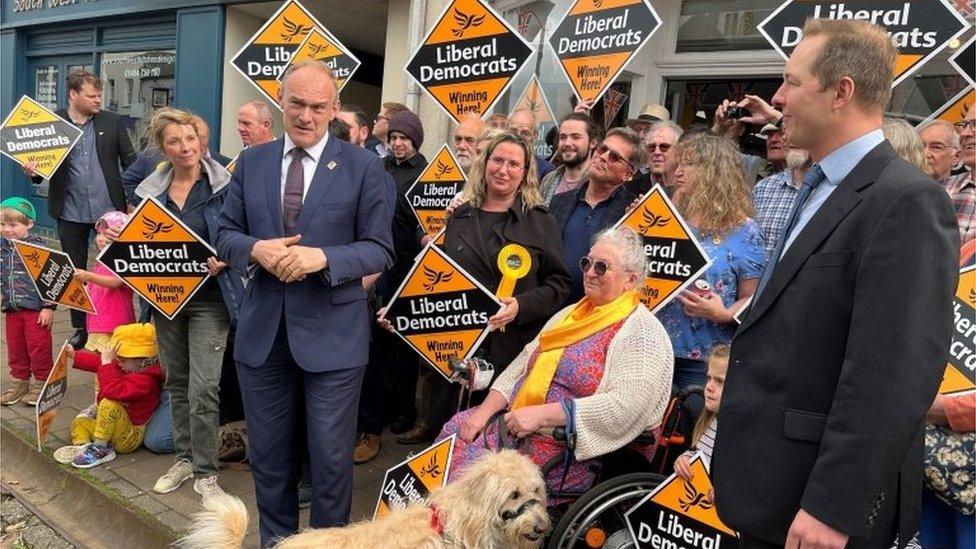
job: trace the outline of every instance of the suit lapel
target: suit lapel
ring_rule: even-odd
[[[302,206],[296,226],[296,234],[304,233],[310,219],[314,214],[318,206],[330,188],[332,183],[336,178],[336,172],[342,168],[341,155],[341,149],[338,138],[330,136],[320,157]]]
[[[281,179],[284,143],[284,139],[282,138],[277,140],[272,150],[273,154],[272,157],[276,162],[270,162],[269,172],[270,172],[265,189],[273,226],[274,226],[277,235],[284,236],[281,196]]]
[[[883,168],[896,156],[887,141],[884,141],[865,156],[838,186],[798,235],[776,266],[772,276],[757,302],[753,303],[750,311],[737,331],[739,333],[745,330],[767,311],[775,300],[786,288],[806,261],[830,235],[836,227],[857,205],[861,200],[860,191],[874,182]]]

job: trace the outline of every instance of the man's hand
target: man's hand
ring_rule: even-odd
[[[739,120],[729,119],[726,114],[729,107],[737,105],[736,103],[725,99],[717,108],[714,117],[713,124],[711,130],[712,134],[720,135],[736,139],[741,135],[744,129],[744,124]]]
[[[29,161],[21,166],[23,172],[28,178],[32,178],[39,175],[36,171],[37,162],[33,161]]]
[[[832,528],[818,520],[800,508],[789,529],[785,545],[786,549],[842,549],[846,546],[849,536]]]
[[[37,324],[42,327],[47,328],[51,326],[53,321],[54,311],[50,309],[45,308],[40,311],[38,317]]]
[[[588,100],[584,101],[579,101],[574,109],[574,113],[579,113],[581,114],[590,115],[593,107],[595,103],[595,100]]]
[[[207,266],[210,276],[217,276],[221,270],[222,270],[228,266],[225,262],[221,261],[214,256],[212,256],[207,259]]]
[[[267,271],[278,276],[278,272],[275,270],[278,264],[288,253],[288,248],[298,243],[300,239],[300,234],[295,236],[263,240],[257,241],[252,248],[250,256],[252,260],[256,262]]]
[[[749,111],[750,115],[740,119],[741,122],[749,124],[762,125],[772,123],[776,123],[783,115],[760,97],[753,95],[745,95],[743,100],[738,102],[738,106]]]
[[[317,272],[326,268],[328,262],[325,253],[321,248],[293,245],[288,247],[285,256],[280,259],[275,268],[275,273],[279,280],[286,283],[302,280],[309,274]]]

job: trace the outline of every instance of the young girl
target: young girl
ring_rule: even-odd
[[[82,350],[74,353],[74,367],[83,370],[97,372],[100,389],[95,419],[79,416],[72,421],[71,432],[73,447],[65,447],[56,452],[56,457],[63,457],[64,449],[77,451],[71,463],[77,468],[89,468],[114,459],[117,452],[126,453],[136,450],[142,443],[145,426],[158,405],[164,374],[159,362],[155,330],[152,324],[129,324],[117,327],[110,338],[110,348],[98,354]]]
[[[675,472],[685,480],[690,480],[692,476],[690,462],[696,452],[700,454],[704,463],[708,467],[710,463],[717,425],[718,415],[724,383],[726,377],[729,359],[730,347],[726,345],[718,345],[711,351],[707,364],[707,375],[704,393],[704,409],[697,421],[693,431],[692,442],[692,447],[676,459],[674,466]]]
[[[114,329],[121,325],[134,323],[133,291],[101,263],[95,262],[90,271],[76,269],[76,278],[85,284],[97,313],[88,315],[86,323],[88,338],[85,348],[91,351],[100,352],[109,349],[108,344]],[[122,229],[127,219],[123,212],[111,211],[101,216],[95,226],[97,233],[95,241],[100,251],[110,243],[104,234],[108,228]]]

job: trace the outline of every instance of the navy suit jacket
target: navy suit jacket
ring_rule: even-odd
[[[300,245],[322,248],[329,262],[326,269],[303,280],[285,284],[259,266],[249,281],[239,310],[234,359],[254,368],[260,366],[268,359],[281,319],[285,320],[291,354],[298,365],[306,371],[324,372],[366,365],[368,353],[369,320],[361,280],[363,276],[385,270],[394,262],[391,224],[393,207],[387,191],[391,183],[377,156],[330,136],[320,158],[297,223],[296,233],[302,235]],[[219,255],[234,269],[244,273],[251,263],[250,253],[257,240],[284,237],[281,197],[281,169],[284,141],[279,139],[244,151],[238,160],[221,213],[216,245]]]

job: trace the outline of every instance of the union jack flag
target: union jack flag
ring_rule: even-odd
[[[697,111],[702,105],[708,90],[708,84],[697,84],[695,85],[688,85],[687,90],[688,102],[689,106],[693,112]]]
[[[954,6],[957,11],[962,15],[966,17],[973,15],[976,11],[976,0],[954,0]]]
[[[609,87],[603,97],[604,119],[604,126],[605,130],[609,129],[614,119],[620,110],[628,95],[621,92],[613,87]]]
[[[729,82],[730,98],[734,101],[738,102],[744,99],[745,95],[751,91],[752,84],[748,82],[741,81],[737,82]]]

